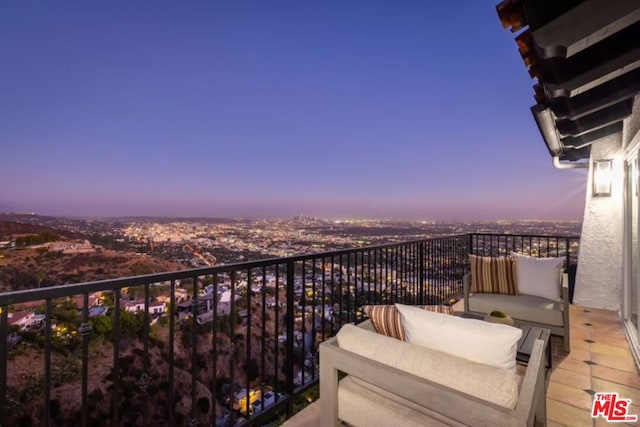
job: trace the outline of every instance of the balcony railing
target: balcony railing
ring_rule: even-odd
[[[296,403],[310,396],[318,380],[317,346],[325,339],[335,334],[344,323],[363,321],[363,304],[447,304],[462,293],[462,278],[468,269],[469,253],[497,256],[514,250],[537,256],[566,256],[571,263],[576,261],[578,238],[476,234],[467,234],[385,245],[158,274],[11,292],[0,294],[0,342],[8,344],[0,346],[0,425],[26,424],[49,425],[76,424],[85,425],[210,425],[263,424],[279,417],[291,417]],[[40,322],[22,323],[21,330],[9,324],[27,305],[40,314]]]

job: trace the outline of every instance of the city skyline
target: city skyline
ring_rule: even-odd
[[[531,81],[514,47],[513,35],[502,29],[491,1],[430,4],[414,0],[395,5],[387,2],[302,4],[298,2],[174,4],[167,2],[88,4],[79,1],[62,4],[8,3],[0,16],[0,49],[7,65],[0,70],[0,139],[3,149],[0,194],[0,210],[72,216],[288,217],[301,214],[328,217],[476,220],[511,219],[582,220],[586,182],[584,170],[556,171],[528,110],[533,103]]]

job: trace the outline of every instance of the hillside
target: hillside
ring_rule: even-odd
[[[0,221],[0,241],[9,241],[26,235],[49,234],[56,235],[60,240],[77,239],[82,237],[71,232],[62,230],[54,229],[49,227],[27,223],[8,221]]]
[[[0,222],[0,241],[10,241],[18,243],[15,248],[0,249],[0,291],[14,290],[115,278],[137,275],[179,270],[186,268],[182,264],[133,253],[108,250],[85,241],[84,237],[69,232],[36,225],[11,222]],[[87,250],[83,251],[64,250],[56,249],[66,244],[71,245],[78,241]]]

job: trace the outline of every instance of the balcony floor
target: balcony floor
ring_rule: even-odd
[[[553,367],[547,392],[547,408],[548,426],[599,426],[610,425],[601,417],[596,420],[592,419],[590,413],[593,392],[618,392],[620,397],[632,399],[630,414],[640,415],[640,377],[623,330],[620,318],[616,312],[582,307],[573,305],[571,309],[571,353],[564,354],[561,338],[551,337]],[[315,402],[283,424],[287,427],[320,426],[320,402]],[[621,427],[628,424],[615,423]]]

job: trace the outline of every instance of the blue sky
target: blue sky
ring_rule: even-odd
[[[444,2],[417,0],[393,1],[93,1],[3,2],[0,6],[0,210],[31,211],[46,214],[84,216],[151,215],[182,216],[292,216],[300,213],[332,217],[387,217],[433,219],[582,219],[586,180],[584,170],[556,171],[528,109],[534,103],[531,82],[510,32],[502,29],[495,11],[496,0]]]

